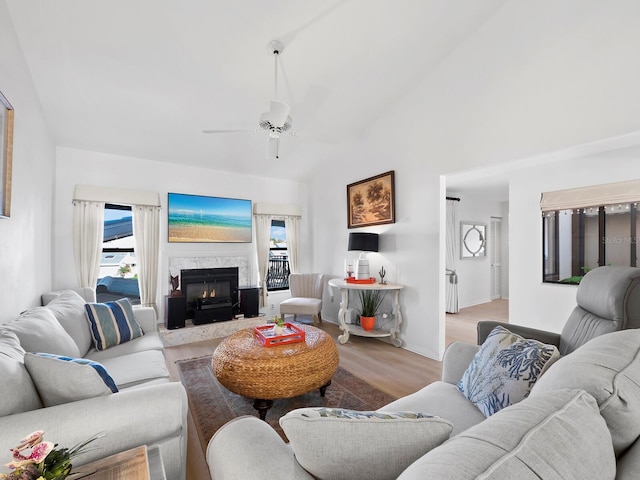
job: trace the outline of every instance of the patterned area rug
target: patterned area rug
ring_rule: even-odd
[[[240,396],[229,391],[218,382],[211,368],[211,355],[177,362],[183,384],[188,394],[189,406],[203,450],[205,452],[209,440],[222,425],[233,418],[244,415],[257,415],[257,411],[253,407],[253,400]],[[342,368],[338,369],[326,391],[325,397],[321,397],[318,390],[294,398],[274,400],[273,405],[267,412],[266,421],[286,440],[278,422],[279,418],[293,409],[312,406],[352,409],[357,410],[374,410],[396,399],[396,398],[375,388]]]

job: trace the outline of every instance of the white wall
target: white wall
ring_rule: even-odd
[[[513,174],[510,184],[511,247],[510,270],[511,285],[510,290],[510,322],[560,332],[575,304],[576,285],[542,284],[542,224],[539,206],[540,196],[542,192],[629,180],[640,177],[640,150],[624,150],[601,155],[573,159],[523,170]]]
[[[40,305],[40,294],[49,289],[51,284],[51,210],[55,156],[54,144],[45,122],[33,83],[4,1],[0,1],[0,90],[13,106],[15,115],[14,126],[12,191],[11,217],[7,219],[0,219],[0,292],[2,292],[0,304],[0,323],[15,317],[19,312],[30,306]]]
[[[297,182],[258,177],[184,166],[174,163],[168,163],[68,148],[58,147],[57,154],[56,186],[54,224],[54,288],[74,287],[77,283],[73,256],[72,233],[72,200],[75,184],[115,187],[118,188],[158,192],[162,203],[160,242],[159,295],[157,302],[159,306],[163,306],[163,298],[170,290],[167,262],[168,256],[224,256],[247,255],[254,259],[254,245],[229,243],[209,244],[198,243],[190,244],[167,243],[167,192],[249,199],[255,202],[298,204],[302,210],[301,235],[301,267],[303,271],[310,269],[313,244],[309,231],[306,190]]]
[[[444,61],[415,89],[402,93],[363,138],[324,154],[325,164],[314,177],[309,207],[314,212],[312,230],[317,243],[313,259],[317,269],[340,276],[347,242],[345,185],[394,168],[396,175],[397,223],[365,230],[383,233],[384,258],[393,273],[388,279],[407,285],[401,296],[406,313],[401,335],[408,349],[437,358],[444,352],[444,189],[439,181],[441,175],[522,159],[574,145],[640,130],[640,93],[635,80],[640,77],[640,57],[634,51],[640,40],[640,2],[618,1],[615,9],[594,0],[545,1],[529,3],[512,0]],[[524,271],[510,263],[510,303],[519,304],[530,286]],[[539,198],[534,195],[521,199],[518,208],[537,210]],[[532,252],[514,251],[514,241],[510,241],[511,259]],[[512,234],[523,225],[514,222],[513,212],[509,221]],[[548,179],[552,185],[557,177],[555,169]],[[548,302],[537,297],[538,309]],[[524,303],[534,309],[531,300]]]

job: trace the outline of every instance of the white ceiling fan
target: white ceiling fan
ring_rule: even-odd
[[[269,50],[274,56],[275,85],[274,96],[275,99],[270,102],[270,108],[268,112],[263,112],[260,116],[258,125],[261,129],[269,132],[269,136],[267,144],[267,159],[279,159],[279,143],[281,134],[285,132],[294,135],[291,130],[292,124],[292,120],[289,114],[290,109],[289,105],[277,100],[278,96],[278,57],[283,49],[283,45],[279,40],[274,40],[269,45]],[[242,132],[254,132],[258,130],[234,130],[203,130],[203,133],[210,134]]]

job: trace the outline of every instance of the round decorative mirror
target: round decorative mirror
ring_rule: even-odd
[[[468,223],[461,223],[461,259],[484,257],[486,254],[486,225],[476,223],[472,224]]]

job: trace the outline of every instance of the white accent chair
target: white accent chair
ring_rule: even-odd
[[[322,321],[321,315],[323,291],[325,282],[325,275],[317,273],[292,273],[289,277],[289,286],[292,297],[280,303],[280,315],[292,314],[295,322],[297,315],[312,315],[314,327],[318,323]]]

